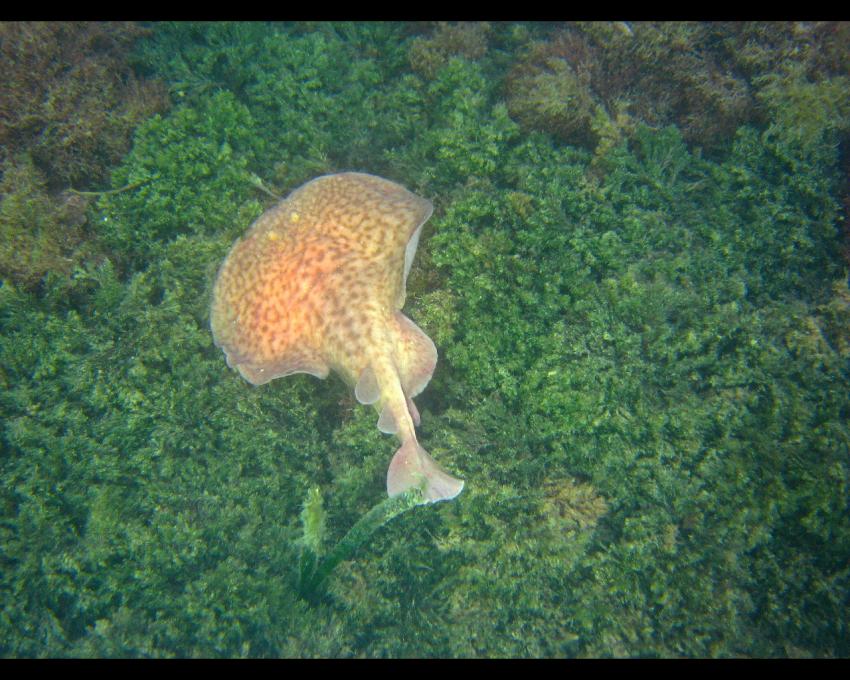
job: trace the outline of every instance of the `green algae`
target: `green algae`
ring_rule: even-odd
[[[752,56],[766,119],[738,126],[708,158],[676,128],[629,122],[593,152],[519,125],[503,101],[502,81],[541,27],[495,26],[472,36],[489,47],[469,54],[443,46],[413,70],[410,55],[423,57],[421,29],[400,25],[155,25],[137,55],[140,71],[171,83],[175,108],[142,124],[108,188],[134,188],[100,196],[88,213],[100,249],[63,276],[51,272],[34,291],[6,282],[0,288],[0,652],[5,656],[847,656],[850,450],[846,262],[839,256],[843,147],[849,127],[845,77],[780,69],[764,54]],[[208,303],[215,271],[232,242],[272,199],[257,183],[280,195],[314,175],[348,168],[390,176],[433,200],[436,208],[408,281],[408,312],[437,343],[441,361],[420,403],[423,446],[468,482],[463,496],[385,523],[384,474],[394,446],[338,380],[294,376],[254,389],[228,369],[208,330]],[[366,515],[381,531],[345,533]],[[305,496],[314,516],[304,525]]]

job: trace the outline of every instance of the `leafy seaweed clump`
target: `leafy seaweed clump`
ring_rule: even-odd
[[[689,143],[715,154],[725,148],[740,125],[767,122],[772,116],[761,107],[766,83],[793,73],[795,78],[812,84],[847,75],[847,24],[843,22],[583,22],[540,30],[513,66],[506,80],[509,109],[526,128],[549,132],[570,143],[594,150],[607,130],[629,135],[637,123],[658,127],[675,123]]]
[[[28,289],[36,289],[48,272],[66,275],[81,261],[94,256],[93,230],[86,228],[89,191],[99,187],[130,147],[133,129],[153,113],[168,108],[164,89],[158,80],[139,78],[128,64],[128,52],[136,40],[148,31],[133,23],[0,22],[0,50],[4,66],[4,84],[0,94],[0,275]]]
[[[0,276],[11,279],[27,289],[35,289],[47,272],[69,273],[84,248],[87,201],[84,197],[69,193],[59,196],[51,196],[43,176],[26,153],[5,164],[0,182],[0,267]]]
[[[4,86],[0,95],[0,109],[4,114],[0,122],[0,163],[25,152],[30,154],[52,190],[65,188],[90,189],[105,178],[108,171],[128,150],[133,129],[142,120],[168,107],[161,83],[137,77],[128,64],[128,52],[136,41],[148,31],[131,22],[5,22],[0,25],[0,45],[4,66]]]
[[[262,196],[253,188],[250,167],[255,167],[257,154],[261,152],[263,143],[250,112],[227,92],[218,92],[203,98],[195,107],[179,106],[165,119],[155,116],[139,127],[133,149],[113,175],[113,184],[117,186],[134,185],[135,189],[103,196],[99,203],[99,234],[103,242],[116,253],[116,259],[137,269],[157,256],[163,246],[179,235],[212,235],[259,214],[257,199]]]

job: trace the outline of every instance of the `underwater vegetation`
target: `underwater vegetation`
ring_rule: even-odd
[[[0,293],[0,653],[4,656],[847,656],[850,577],[850,293],[842,244],[850,115],[845,24],[470,25],[181,23],[147,25],[127,58],[135,78],[166,83],[172,105],[138,119],[128,150],[107,162],[109,178],[73,189],[105,191],[78,208],[43,200],[54,191],[35,155],[9,154],[0,224],[33,224],[33,231],[3,231],[2,248],[16,247],[21,269],[5,268]],[[312,177],[346,169],[388,177],[435,204],[407,282],[406,312],[434,341],[440,358],[429,386],[418,398],[420,443],[467,485],[456,499],[429,507],[386,506],[385,465],[396,446],[340,380],[298,375],[253,388],[227,367],[209,329],[215,273],[234,241],[269,206]],[[26,258],[69,258],[68,251],[40,242],[40,230],[62,222],[89,245],[65,267],[28,267]]]
[[[712,22],[586,22],[557,29],[543,39],[532,41],[506,78],[508,109],[526,128],[550,131],[565,141],[592,149],[612,135],[627,134],[638,121],[654,126],[676,124],[687,142],[692,142],[713,153],[729,145],[736,129],[745,123],[767,122],[769,108],[761,101],[766,83],[787,78],[790,71],[814,82],[850,75],[847,25],[842,23]]]
[[[47,272],[68,274],[74,265],[92,254],[86,245],[92,235],[86,228],[87,191],[97,189],[130,148],[133,130],[143,120],[168,107],[165,89],[159,82],[137,77],[127,61],[132,44],[150,31],[130,22],[0,22],[0,57],[3,63],[3,84],[0,91],[0,276],[34,289]]]

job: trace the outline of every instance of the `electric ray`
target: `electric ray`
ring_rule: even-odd
[[[421,419],[412,399],[426,387],[437,363],[437,350],[428,336],[400,311],[405,301],[407,279],[423,223],[432,215],[432,204],[395,183],[376,176],[350,172],[319,177],[303,185],[257,219],[243,239],[237,240],[220,268],[213,292],[211,324],[215,344],[224,350],[228,365],[237,369],[246,380],[258,386],[278,377],[303,372],[324,379],[332,369],[353,387],[358,402],[373,405],[379,413],[378,426],[383,432],[396,434],[401,444],[389,465],[386,488],[391,497],[420,484],[428,501],[451,499],[461,492],[464,483],[445,472],[417,442],[415,428]]]

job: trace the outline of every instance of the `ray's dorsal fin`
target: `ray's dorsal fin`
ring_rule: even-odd
[[[418,409],[413,401],[411,397],[407,397],[407,404],[409,412],[415,427],[417,427],[420,425],[421,421],[420,415]]]
[[[361,373],[354,390],[357,401],[362,404],[368,405],[377,402],[380,397],[380,390],[375,373],[371,366],[367,366]]]
[[[377,426],[380,431],[385,434],[396,434],[398,428],[395,419],[390,410],[387,406],[384,406],[381,411],[378,421]]]

